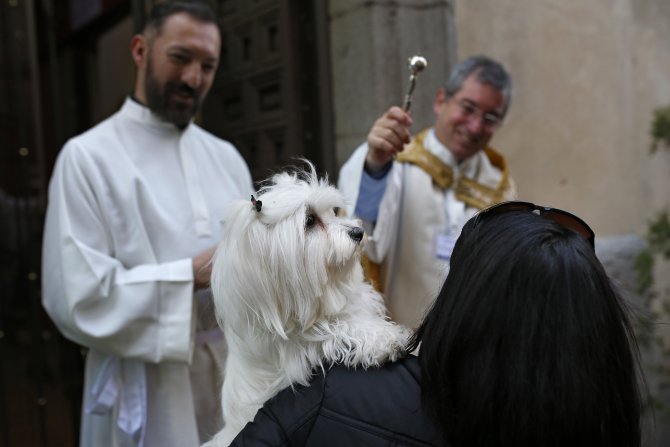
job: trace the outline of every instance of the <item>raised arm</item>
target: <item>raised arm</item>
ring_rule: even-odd
[[[383,115],[376,120],[367,137],[368,149],[365,165],[365,169],[369,172],[373,174],[382,170],[393,158],[397,153],[402,151],[405,144],[410,143],[410,132],[409,128],[412,123],[412,119],[410,115],[398,106],[393,106],[386,111]]]

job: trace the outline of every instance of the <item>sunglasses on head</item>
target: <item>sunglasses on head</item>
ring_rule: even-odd
[[[504,202],[494,205],[479,212],[480,218],[498,215],[511,211],[526,211],[536,214],[553,221],[564,227],[572,230],[583,236],[590,244],[594,248],[595,235],[593,231],[582,219],[575,215],[563,210],[554,208],[537,205],[529,202],[517,201]]]

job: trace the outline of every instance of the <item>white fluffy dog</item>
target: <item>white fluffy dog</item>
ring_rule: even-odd
[[[318,176],[310,163],[310,171],[277,174],[260,190],[257,198],[233,204],[226,221],[225,237],[218,249],[213,266],[212,285],[217,318],[224,331],[229,350],[222,393],[222,404],[225,426],[206,446],[227,446],[267,399],[289,385],[307,384],[314,368],[323,369],[334,362],[365,368],[396,359],[405,351],[409,330],[388,320],[382,297],[364,279],[359,259],[364,233],[357,221],[339,218],[336,211],[344,205],[341,193]]]

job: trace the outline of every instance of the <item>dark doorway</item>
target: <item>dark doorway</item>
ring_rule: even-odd
[[[314,162],[320,172],[334,173],[335,167],[330,110],[330,90],[325,2],[315,2],[311,0],[220,0],[217,5],[222,28],[222,55],[216,83],[205,106],[202,123],[205,128],[235,144],[248,162],[255,180],[263,179],[274,170],[295,162],[295,157],[304,157]]]
[[[0,321],[0,431],[0,445],[9,447],[56,446],[77,446],[85,350],[62,337],[42,309],[40,294],[41,236],[46,199],[46,189],[57,154],[67,139],[93,126],[111,112],[100,104],[115,107],[117,97],[100,102],[107,89],[101,80],[100,60],[110,56],[101,51],[100,42],[122,23],[140,24],[152,0],[10,0],[0,3]],[[215,86],[199,119],[203,127],[237,145],[252,170],[253,180],[260,180],[273,171],[294,162],[294,156],[312,159],[320,173],[335,173],[329,76],[326,2],[307,0],[210,0],[222,24],[224,40],[222,63]],[[131,91],[132,85],[121,86],[121,95]]]

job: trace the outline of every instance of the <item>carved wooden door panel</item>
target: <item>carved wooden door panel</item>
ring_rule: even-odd
[[[218,0],[216,7],[222,30],[222,53],[217,78],[203,110],[202,123],[205,128],[236,145],[248,163],[255,181],[265,178],[274,170],[295,162],[295,157],[305,157],[313,161],[321,172],[332,172],[334,158],[331,135],[327,57],[327,34],[319,22],[325,23],[324,2],[309,0]]]

